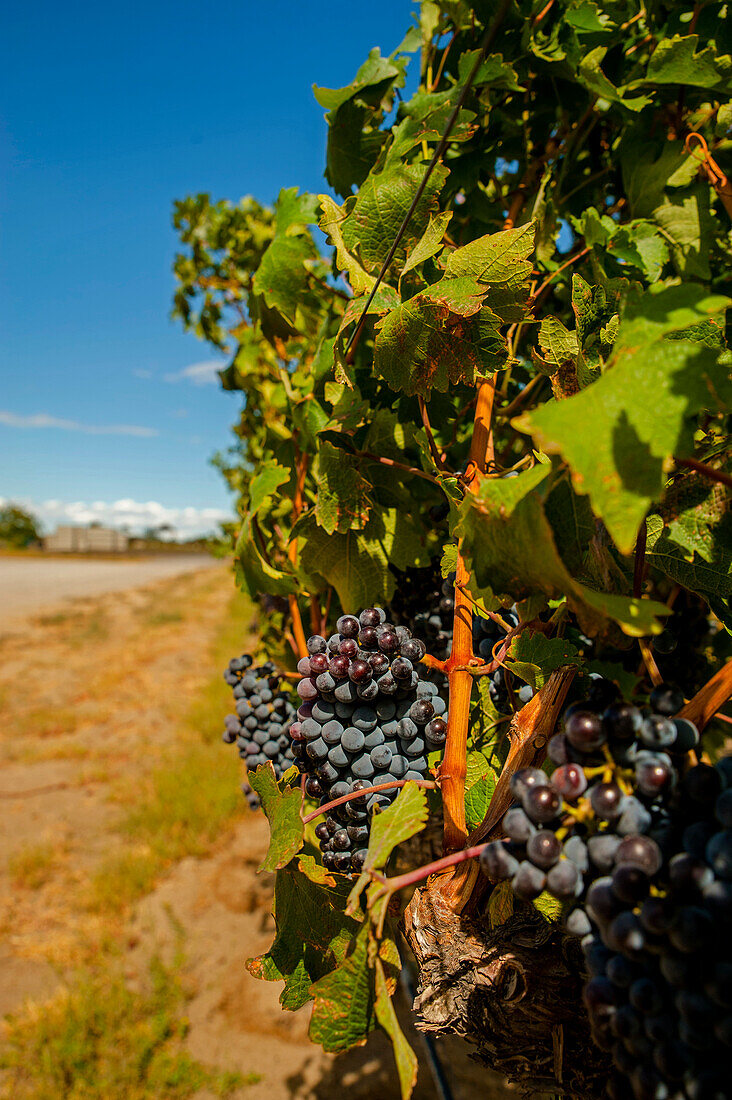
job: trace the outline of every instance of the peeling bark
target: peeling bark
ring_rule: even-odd
[[[519,1085],[527,1096],[548,1092],[574,1100],[600,1100],[610,1071],[610,1059],[593,1045],[582,1004],[583,960],[578,941],[565,936],[557,925],[546,922],[531,905],[521,905],[507,921],[492,929],[486,908],[480,914],[456,914],[440,892],[429,885],[415,892],[405,913],[405,934],[419,966],[419,986],[413,1007],[416,1027],[436,1035],[459,1034],[476,1047],[474,1057]]]

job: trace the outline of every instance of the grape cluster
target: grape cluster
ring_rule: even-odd
[[[664,630],[652,639],[651,644],[655,660],[663,677],[692,693],[697,685],[707,681],[715,669],[710,664],[705,651],[715,634],[707,606],[701,598],[681,589],[673,606],[673,612],[666,622]]]
[[[582,943],[590,976],[584,994],[596,1043],[611,1053],[618,1072],[608,1091],[615,1100],[627,1095],[627,1077],[637,1099],[722,1100],[730,1095],[729,1068],[732,1039],[732,953],[729,934],[732,927],[732,756],[713,766],[702,764],[689,770],[680,782],[672,805],[671,822],[664,837],[635,836],[624,840],[608,873],[594,881],[585,902],[594,927]]]
[[[397,624],[406,626],[414,636],[425,644],[427,652],[439,660],[445,660],[450,654],[452,646],[454,601],[454,584],[449,580],[442,579],[439,566],[436,562],[428,567],[411,569],[404,571],[394,571],[397,577],[395,592],[388,609],[390,618]]]
[[[280,690],[280,678],[270,661],[254,669],[252,656],[246,654],[232,659],[224,673],[224,679],[233,689],[236,713],[225,716],[224,742],[230,744],[235,742],[248,770],[253,770],[270,760],[278,780],[295,762],[289,732],[295,717],[295,710],[290,695]],[[241,788],[251,808],[259,807],[259,798],[246,782]]]
[[[428,767],[427,753],[444,745],[447,730],[446,707],[434,684],[421,680],[417,667],[426,650],[423,642],[413,637],[407,628],[390,624],[381,608],[367,608],[357,617],[343,614],[336,624],[338,632],[328,639],[314,635],[307,642],[308,655],[297,664],[302,678],[296,689],[302,701],[296,722],[291,726],[292,749],[301,772],[307,775],[305,791],[323,805],[344,795],[395,780],[422,779]],[[377,807],[385,807],[397,796],[398,788],[356,798],[334,809],[316,828],[325,867],[345,873],[361,870],[367,850],[370,818]]]
[[[395,623],[406,625],[416,637],[425,643],[428,652],[437,659],[444,660],[450,655],[452,648],[454,607],[455,601],[454,574],[443,580],[437,562],[429,567],[398,572],[396,591],[388,610]],[[534,691],[528,684],[511,684],[511,674],[500,666],[490,677],[489,693],[496,710],[502,714],[510,714],[524,705],[533,697]],[[473,654],[486,663],[492,660],[494,645],[505,637],[506,630],[496,621],[473,612],[472,620]],[[426,678],[437,684],[444,695],[447,688],[447,679],[442,673],[430,671],[425,673]],[[518,625],[519,619],[514,610],[501,611],[501,618],[509,630]]]
[[[690,721],[672,717],[684,703],[679,693],[664,686],[654,689],[646,709],[621,701],[613,685],[596,677],[588,698],[565,711],[563,732],[551,739],[548,752],[555,768],[550,776],[538,769],[525,769],[512,776],[511,787],[518,804],[506,813],[503,825],[509,840],[488,844],[481,856],[482,867],[493,881],[510,877],[515,895],[529,901],[545,890],[567,904],[567,930],[581,936],[590,975],[584,998],[596,1042],[611,1052],[619,1075],[608,1087],[611,1097],[702,1099],[727,1097],[721,1075],[725,1051],[732,1041],[732,961],[726,935],[732,915],[732,758],[684,771],[688,752],[699,744],[698,730]]]

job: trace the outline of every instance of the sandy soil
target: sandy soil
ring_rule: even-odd
[[[0,622],[16,621],[23,616],[57,606],[74,597],[87,598],[143,585],[155,580],[187,573],[194,569],[220,567],[221,563],[208,555],[196,554],[170,554],[115,561],[78,558],[69,559],[59,558],[0,556]]]
[[[152,953],[173,945],[177,930],[183,932],[188,980],[195,993],[187,1008],[190,1050],[203,1061],[227,1069],[261,1073],[261,1082],[240,1090],[240,1100],[344,1100],[399,1100],[389,1043],[378,1034],[364,1047],[335,1058],[307,1041],[308,1008],[296,1014],[282,1013],[278,1004],[280,985],[258,982],[245,971],[245,960],[267,948],[272,939],[271,880],[254,874],[267,844],[267,824],[260,814],[244,813],[206,857],[182,859],[131,912],[101,918],[84,904],[92,874],[122,842],[116,829],[121,790],[151,765],[215,672],[210,649],[226,615],[233,588],[225,570],[209,570],[81,602],[65,612],[38,616],[0,637],[0,884],[0,1015],[18,1009],[24,1000],[47,998],[76,966],[94,961],[106,934],[124,950],[125,971],[131,979],[142,974]],[[496,1100],[510,1095],[496,1077],[470,1061],[467,1049],[457,1040],[439,1045],[455,1100]],[[53,848],[53,862],[47,878],[37,887],[12,882],[12,858],[35,844]],[[411,1028],[405,1000],[398,1009],[421,1060],[415,1100],[437,1097],[420,1038]],[[212,767],[224,746],[211,746]]]

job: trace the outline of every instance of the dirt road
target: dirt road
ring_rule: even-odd
[[[219,560],[203,554],[173,554],[118,561],[83,559],[0,557],[0,616],[3,622],[18,619],[38,611],[60,606],[65,600],[81,597],[91,597],[144,585],[153,581],[204,568],[220,566]]]

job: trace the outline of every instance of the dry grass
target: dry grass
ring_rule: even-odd
[[[54,846],[47,843],[32,843],[24,846],[8,859],[8,871],[13,888],[35,890],[46,884],[52,877],[58,868],[59,856],[63,846]]]

